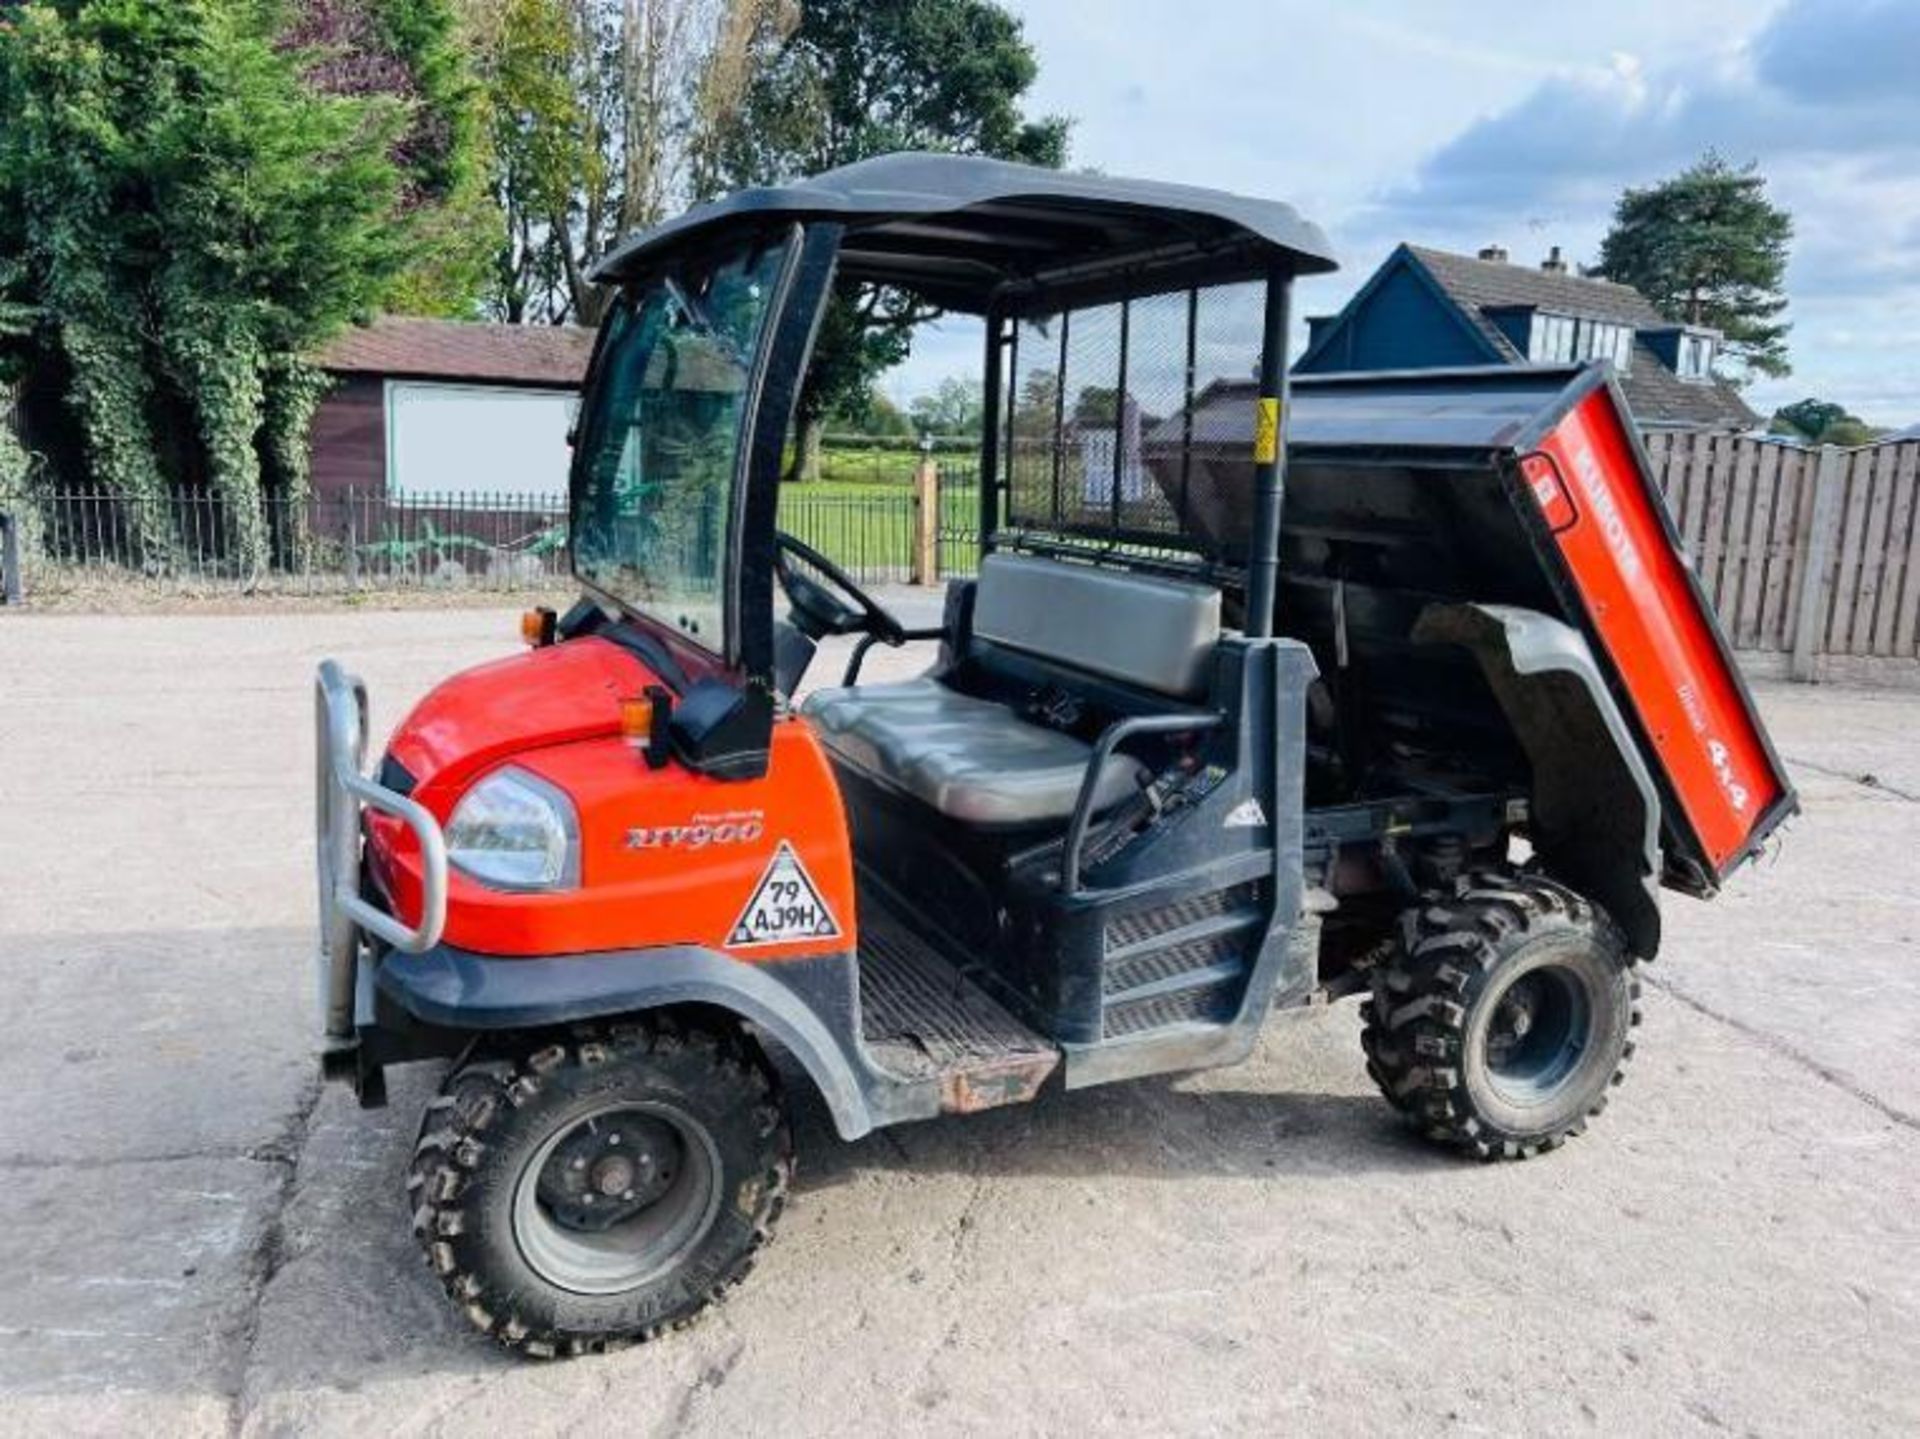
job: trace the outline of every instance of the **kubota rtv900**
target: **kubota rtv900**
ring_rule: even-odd
[[[1637,965],[1658,951],[1660,885],[1709,896],[1796,804],[1675,540],[1608,368],[1412,372],[1288,383],[1284,356],[1292,280],[1333,266],[1323,235],[1286,205],[1166,184],[1052,173],[978,159],[900,155],[706,205],[625,244],[598,272],[616,291],[586,382],[571,478],[570,556],[585,596],[526,652],[451,678],[426,697],[365,773],[365,693],[329,662],[319,676],[320,869],[326,1069],[379,1103],[384,1065],[433,1056],[455,1061],[423,1124],[408,1186],[414,1226],[435,1271],[475,1325],[529,1354],[576,1352],[658,1332],[740,1277],[777,1220],[794,1162],[781,1071],[815,1085],[841,1134],[1034,1099],[1052,1078],[1072,1088],[1241,1060],[1271,1011],[1365,994],[1365,1063],[1389,1102],[1430,1138],[1481,1158],[1521,1158],[1558,1145],[1598,1111],[1632,1049]],[[835,287],[889,287],[985,322],[978,577],[952,583],[939,629],[911,632],[830,559],[776,528],[782,454],[822,310]],[[866,648],[923,641],[933,668],[908,683],[857,684]],[[793,700],[818,640],[861,636],[844,684]]]

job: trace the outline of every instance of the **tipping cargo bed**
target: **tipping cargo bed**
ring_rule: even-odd
[[[1593,364],[1308,377],[1293,382],[1277,629],[1312,642],[1338,698],[1342,685],[1364,691],[1373,708],[1397,693],[1409,697],[1402,730],[1436,725],[1435,708],[1471,697],[1408,638],[1416,613],[1432,602],[1513,604],[1551,614],[1582,630],[1661,790],[1666,883],[1695,893],[1714,890],[1798,805],[1716,618],[1689,567],[1609,367]],[[1143,459],[1170,506],[1219,553],[1243,552],[1251,504],[1252,385],[1223,381],[1195,396],[1193,406],[1143,436]],[[1403,733],[1374,735],[1380,747],[1402,742]]]

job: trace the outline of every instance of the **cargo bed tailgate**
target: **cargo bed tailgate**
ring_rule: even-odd
[[[1795,807],[1794,794],[1715,616],[1681,553],[1676,533],[1615,388],[1594,373],[1539,423],[1537,436],[1522,437],[1518,470],[1552,548],[1548,559],[1574,597],[1649,748],[1647,759],[1664,777],[1674,838],[1683,838],[1707,888],[1725,878]]]

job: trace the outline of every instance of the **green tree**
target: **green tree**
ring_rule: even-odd
[[[984,410],[980,382],[964,377],[948,377],[940,382],[933,391],[915,397],[909,404],[909,412],[915,428],[922,434],[946,437],[974,436],[980,433]]]
[[[914,434],[914,423],[876,384],[870,391],[865,413],[858,417],[855,428],[869,435],[890,438],[907,438]]]
[[[1033,369],[1027,373],[1013,407],[1012,424],[1018,434],[1029,437],[1040,434],[1051,435],[1060,416],[1061,390],[1058,373],[1050,370]]]
[[[881,437],[911,437],[914,433],[914,426],[907,414],[900,410],[879,386],[875,385],[855,397],[855,402],[830,411],[825,422],[830,433]]]
[[[297,497],[304,480],[305,429],[320,383],[301,358],[351,318],[377,308],[429,247],[417,222],[438,187],[455,184],[450,152],[414,167],[404,148],[418,107],[380,85],[349,95],[312,78],[326,52],[289,40],[286,7],[263,0],[96,0],[18,8],[0,30],[0,301],[30,307],[34,323],[4,346],[14,367],[62,371],[94,481],[120,500],[127,528],[150,565],[164,563],[174,549],[169,500],[176,484],[203,478],[224,501],[227,553],[243,573],[257,574],[271,555],[262,488],[274,478]]]
[[[1065,161],[1070,123],[1061,117],[1027,118],[1020,103],[1038,75],[1038,63],[1017,19],[989,0],[806,0],[799,24],[753,79],[736,114],[714,129],[711,177],[719,186],[773,183],[896,150],[924,150],[987,155],[1056,167]],[[837,295],[823,322],[810,375],[797,407],[798,438],[790,477],[817,475],[824,416],[870,389],[875,377],[909,353],[912,329],[936,311],[893,290],[866,286]]]
[[[494,158],[494,199],[504,227],[490,306],[506,320],[597,322],[609,297],[588,278],[595,262],[625,234],[655,224],[710,188],[714,134],[731,120],[752,74],[798,19],[795,0],[462,0],[484,88]]]
[[[32,549],[38,527],[30,523],[35,518],[30,482],[33,461],[12,428],[5,413],[9,386],[14,377],[0,371],[0,513],[9,513],[22,522],[22,549]],[[30,333],[35,313],[24,305],[0,299],[0,347],[23,340]],[[0,270],[0,294],[4,294],[7,276]]]
[[[488,297],[488,307],[507,322],[559,322],[571,314],[574,298],[561,252],[575,223],[596,227],[608,203],[609,173],[594,94],[581,84],[580,31],[565,0],[486,0],[472,8],[472,22],[484,81],[493,166],[493,191],[502,226]]]
[[[385,297],[386,308],[407,313],[470,316],[488,283],[493,231],[483,98],[471,61],[473,39],[454,0],[278,0],[287,8],[277,44],[303,52],[305,83],[324,94],[397,100],[406,115],[391,152],[403,179],[400,208],[411,224],[414,254]]]
[[[1735,377],[1743,382],[1756,374],[1778,378],[1790,373],[1786,339],[1791,326],[1780,318],[1787,306],[1783,285],[1793,227],[1790,214],[1767,199],[1764,180],[1753,165],[1734,167],[1712,151],[1675,178],[1644,188],[1629,188],[1620,198],[1594,274],[1637,288],[1664,316],[1720,330],[1725,339],[1720,354],[1740,366]]]
[[[1867,444],[1880,437],[1884,432],[1853,415],[1839,404],[1810,397],[1775,411],[1770,427],[1771,433],[1803,439],[1811,443],[1847,447]]]

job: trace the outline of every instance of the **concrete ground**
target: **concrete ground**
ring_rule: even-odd
[[[508,1359],[468,1333],[416,1256],[400,1192],[406,1155],[433,1073],[397,1073],[391,1109],[364,1114],[312,1072],[311,669],[331,653],[367,677],[382,734],[435,677],[514,647],[510,612],[0,618],[0,990],[9,1022],[0,1058],[0,1427],[11,1433],[947,1432],[1912,1433],[1920,1428],[1920,704],[1912,695],[1766,686],[1761,699],[1808,806],[1780,847],[1711,906],[1673,898],[1635,1070],[1605,1119],[1563,1152],[1522,1166],[1479,1167],[1430,1153],[1394,1123],[1363,1075],[1352,1006],[1276,1019],[1252,1062],[1236,1070],[1047,1097],[1033,1106],[837,1141],[815,1107],[802,1116],[800,1181],[779,1237],[746,1287],[690,1332],[611,1358],[542,1366]]]

